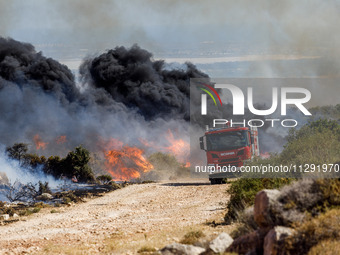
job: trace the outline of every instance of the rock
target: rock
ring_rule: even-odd
[[[46,201],[48,200],[52,200],[53,198],[53,196],[51,194],[47,193],[42,193],[42,194],[36,197],[36,200]]]
[[[209,245],[209,249],[216,253],[222,253],[232,244],[233,240],[228,234],[223,232],[219,235],[212,241],[211,241]]]
[[[274,226],[275,222],[274,218],[273,210],[277,205],[277,199],[280,195],[280,191],[276,190],[262,190],[256,194],[254,208],[254,219],[255,221],[258,225],[259,226],[263,228],[270,227]]]
[[[19,215],[15,213],[14,213],[12,217],[15,218],[19,218]]]
[[[168,245],[161,249],[161,251],[160,251],[162,255],[198,255],[206,250],[203,248],[191,245],[187,245],[178,243],[174,243],[169,245]]]
[[[235,252],[239,254],[262,254],[264,239],[264,238],[267,233],[269,229],[259,229],[257,230],[252,232],[248,234],[242,236],[235,239],[231,245],[226,249],[226,252]]]
[[[3,214],[1,215],[0,216],[0,220],[9,220],[9,216],[10,218],[9,214]]]
[[[294,233],[294,230],[291,228],[280,226],[276,226],[276,227],[270,230],[265,237],[264,242],[264,255],[277,255],[279,251],[284,243],[284,239],[290,236]]]

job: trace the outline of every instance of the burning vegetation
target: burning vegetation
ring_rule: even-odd
[[[38,168],[44,172],[57,178],[63,175],[70,179],[75,174],[81,182],[94,181],[94,175],[87,166],[92,166],[96,173],[109,174],[116,180],[122,181],[142,178],[155,168],[149,161],[147,157],[157,152],[174,155],[181,164],[188,165],[189,145],[188,141],[189,97],[189,82],[191,78],[208,78],[191,63],[187,63],[180,69],[170,69],[164,61],[154,60],[150,52],[135,45],[129,48],[117,47],[95,57],[88,57],[79,69],[81,84],[77,84],[71,71],[65,66],[35,50],[31,44],[0,37],[0,103],[1,125],[0,143],[9,146],[16,144],[25,151],[19,152],[12,146],[14,153],[11,158],[18,160],[20,166],[28,168],[33,171]],[[90,160],[84,147],[91,151],[92,160]],[[26,144],[34,144],[28,154]],[[17,144],[20,139],[24,144]]]
[[[119,181],[123,181],[140,178],[142,173],[146,173],[153,169],[153,166],[147,160],[143,155],[144,151],[136,147],[132,147],[125,145],[120,141],[113,138],[101,146],[104,147],[103,152],[105,156],[105,169],[114,179]]]

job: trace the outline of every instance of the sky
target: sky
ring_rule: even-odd
[[[0,0],[0,36],[11,37],[17,40],[31,43],[46,55],[65,62],[73,68],[77,67],[79,60],[89,55],[97,54],[120,45],[129,47],[136,43],[154,54],[155,58],[163,58],[182,63],[187,59],[198,63],[203,70],[218,75],[223,75],[224,70],[228,68],[225,63],[238,62],[240,66],[233,66],[235,75],[242,76],[280,77],[284,75],[308,77],[338,75],[340,51],[338,46],[340,42],[340,15],[339,17],[340,1],[336,0],[324,1],[320,0],[282,1],[260,0],[256,1],[248,0],[233,1],[229,0],[188,0],[184,1],[170,0],[159,1],[155,0],[101,0],[97,1],[85,0],[60,0],[56,1],[46,0]],[[218,71],[216,66],[203,66],[212,62],[225,64]],[[302,60],[297,63],[288,60]],[[256,65],[247,62],[254,62],[255,57]],[[236,70],[241,68],[242,72]]]
[[[188,43],[196,46],[200,43],[209,42],[229,42],[233,41],[272,45],[291,43],[297,51],[299,46],[309,40],[308,46],[330,42],[338,39],[338,30],[337,26],[339,19],[339,1],[306,0],[298,1],[275,1],[265,0],[253,1],[249,0],[233,1],[214,0],[210,1],[198,0],[188,0],[184,1],[170,0],[159,1],[155,0],[101,0],[97,1],[85,0],[60,0],[56,1],[46,0],[0,0],[1,13],[0,18],[1,25],[0,32],[1,36],[9,36],[19,40],[28,41],[34,43],[81,43],[100,48],[102,43],[137,43],[156,48],[166,44]],[[333,34],[328,33],[333,30]]]
[[[340,62],[340,0],[301,0],[297,1],[247,0],[124,0],[0,0],[0,36],[12,38],[19,41],[33,44],[37,51],[42,51],[44,56],[53,58],[68,65],[73,72],[85,57],[92,57],[119,46],[129,47],[136,44],[151,52],[155,59],[163,58],[168,62],[177,62],[181,64],[188,60],[196,64],[199,69],[213,77],[259,77],[263,78],[282,77],[301,77],[336,78],[335,82],[326,83],[320,79],[310,85],[314,105],[336,104],[340,102],[338,90]],[[82,122],[84,126],[88,126],[88,122]],[[111,124],[106,126],[111,131]],[[12,106],[18,103],[14,100]],[[43,96],[41,100],[48,100]],[[17,91],[21,96],[22,91]],[[167,125],[162,126],[167,130]],[[43,116],[49,116],[48,112]]]

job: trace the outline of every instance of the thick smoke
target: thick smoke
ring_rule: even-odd
[[[28,86],[35,87],[53,95],[63,104],[75,101],[79,97],[79,93],[74,82],[74,77],[67,67],[50,58],[45,58],[41,53],[37,53],[31,44],[18,42],[12,39],[8,39],[0,38],[0,77],[7,82],[12,82],[21,87]],[[3,85],[4,81],[1,82]]]
[[[22,142],[30,144],[30,151],[46,156],[55,155],[65,156],[68,151],[81,144],[92,152],[102,153],[102,149],[111,138],[119,139],[122,143],[132,146],[145,146],[145,142],[156,146],[146,147],[148,154],[169,146],[169,129],[175,138],[189,143],[189,125],[190,107],[189,102],[191,78],[203,78],[209,83],[209,77],[198,70],[193,64],[187,63],[183,69],[171,69],[162,61],[153,61],[152,54],[135,45],[130,48],[118,47],[96,57],[86,59],[82,65],[80,71],[82,85],[76,84],[75,79],[70,70],[65,66],[52,59],[44,57],[41,52],[36,52],[31,44],[18,42],[12,39],[0,38],[0,144],[10,146],[17,142]],[[209,118],[222,117],[228,119],[232,114],[232,105],[224,105],[222,110],[216,108],[209,98],[207,108],[216,110]],[[191,94],[191,102],[199,112],[200,98],[200,90],[195,93]],[[266,144],[270,144],[270,140],[283,142],[283,138],[273,134],[267,134]],[[201,126],[207,121],[199,118],[193,120]],[[34,145],[33,141],[41,143],[38,147]],[[247,112],[246,118],[253,118]],[[271,150],[271,145],[265,149]]]
[[[96,88],[102,88],[110,94],[115,101],[120,102],[130,108],[134,108],[148,120],[158,118],[183,118],[189,121],[189,97],[190,91],[189,86],[190,78],[198,78],[207,77],[207,75],[197,70],[195,66],[189,63],[186,64],[186,70],[166,70],[164,61],[153,61],[151,53],[135,45],[129,49],[122,47],[117,47],[95,58],[86,60],[81,67],[80,73],[83,75],[83,82],[90,84]]]
[[[82,75],[83,87],[77,86],[74,77],[68,68],[54,60],[45,57],[40,53],[36,52],[32,45],[9,39],[0,38],[0,112],[1,116],[0,125],[0,143],[9,146],[17,142],[29,143],[31,151],[48,156],[58,154],[64,157],[66,152],[81,144],[91,151],[98,152],[102,147],[102,143],[112,138],[118,139],[131,146],[142,146],[141,140],[164,147],[169,146],[169,141],[165,138],[170,130],[176,133],[176,138],[188,141],[188,123],[185,119],[189,117],[189,79],[193,77],[208,77],[196,69],[192,64],[188,64],[185,70],[167,70],[164,63],[159,61],[153,61],[150,53],[135,46],[130,49],[118,48],[91,60],[86,60],[82,66]],[[119,53],[116,60],[108,61],[99,61],[107,56],[109,60],[114,52]],[[40,141],[44,145],[34,148],[33,140]]]

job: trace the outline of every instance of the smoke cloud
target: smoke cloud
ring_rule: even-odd
[[[189,96],[190,92],[189,87],[190,78],[209,77],[195,68],[194,64],[186,63],[186,70],[166,70],[164,61],[156,61],[152,60],[152,54],[136,45],[128,49],[121,47],[117,47],[95,58],[86,60],[81,67],[80,72],[82,75],[84,84],[90,84],[96,88],[104,88],[116,102],[120,102],[130,108],[134,108],[143,116],[148,120],[158,118],[182,118],[189,121]]]
[[[36,52],[31,44],[23,43],[10,39],[0,38],[0,113],[2,117],[0,121],[0,143],[9,146],[17,142],[24,142],[30,144],[30,150],[41,155],[57,155],[64,156],[68,151],[81,144],[93,152],[101,151],[102,143],[112,138],[118,139],[123,143],[132,146],[143,146],[142,141],[147,141],[151,144],[156,144],[163,149],[170,146],[168,137],[169,130],[176,133],[176,138],[181,139],[188,142],[189,92],[189,79],[193,77],[208,77],[189,63],[185,69],[172,70],[167,68],[163,61],[153,61],[151,53],[136,46],[130,48],[118,47],[92,59],[86,59],[82,66],[81,73],[82,85],[77,85],[71,71],[65,66],[52,59],[44,57],[41,52]],[[155,151],[154,148],[146,146],[145,150]]]

